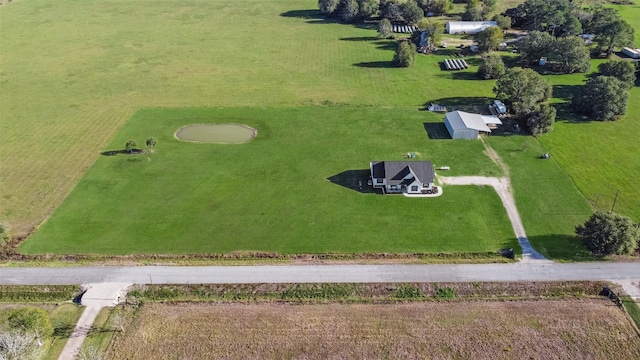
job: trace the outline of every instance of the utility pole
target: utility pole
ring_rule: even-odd
[[[614,209],[614,207],[615,207],[619,192],[619,189],[618,189],[615,196],[613,204],[611,209],[611,213],[613,213]]]
[[[152,278],[151,274],[149,274],[150,280],[151,289],[152,293],[152,298],[155,303],[155,294],[153,286]]]

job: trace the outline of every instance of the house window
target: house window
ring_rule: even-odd
[[[380,184],[383,183],[383,179],[375,179],[376,183]]]
[[[419,186],[415,185],[411,187],[411,191],[417,192],[418,191],[418,187]]]

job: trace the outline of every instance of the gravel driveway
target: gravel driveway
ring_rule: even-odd
[[[462,176],[458,177],[439,177],[443,184],[450,185],[465,185],[492,186],[495,190],[500,198],[506,210],[515,234],[518,239],[519,243],[522,248],[523,254],[521,261],[525,262],[538,261],[550,261],[532,247],[528,239],[516,206],[509,178],[507,177],[498,178],[494,177],[472,176]]]

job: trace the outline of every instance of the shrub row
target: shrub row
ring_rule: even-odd
[[[0,302],[30,302],[53,303],[68,301],[73,299],[79,292],[79,288],[74,285],[58,285],[36,286],[23,286],[5,285],[0,287]]]
[[[317,301],[381,301],[445,299],[528,299],[597,296],[607,282],[542,282],[508,283],[384,283],[363,284],[357,283],[295,284],[240,284],[166,285],[141,285],[130,290],[129,296],[139,301],[155,300],[160,301]]]

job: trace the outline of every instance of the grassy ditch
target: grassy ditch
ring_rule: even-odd
[[[578,297],[596,297],[607,283],[603,282],[529,282],[525,283],[487,282],[468,283],[379,283],[371,284],[353,283],[297,284],[221,284],[159,285],[139,285],[129,290],[129,298],[135,302],[157,301],[180,302],[188,301],[253,302],[375,302],[445,300],[455,299],[466,300],[506,300]]]
[[[6,261],[0,267],[17,267],[86,266],[94,264],[109,265],[173,265],[188,266],[221,265],[293,264],[320,264],[353,263],[374,264],[378,263],[431,264],[445,263],[450,264],[473,263],[502,263],[513,262],[513,260],[502,255],[498,252],[487,252],[415,253],[352,253],[288,254],[264,252],[238,252],[219,254],[164,254],[106,255],[85,254],[75,255],[27,255],[15,253],[5,257]]]
[[[31,285],[27,286],[19,285],[0,285],[0,302],[9,303],[59,303],[71,300],[80,293],[77,285]]]

